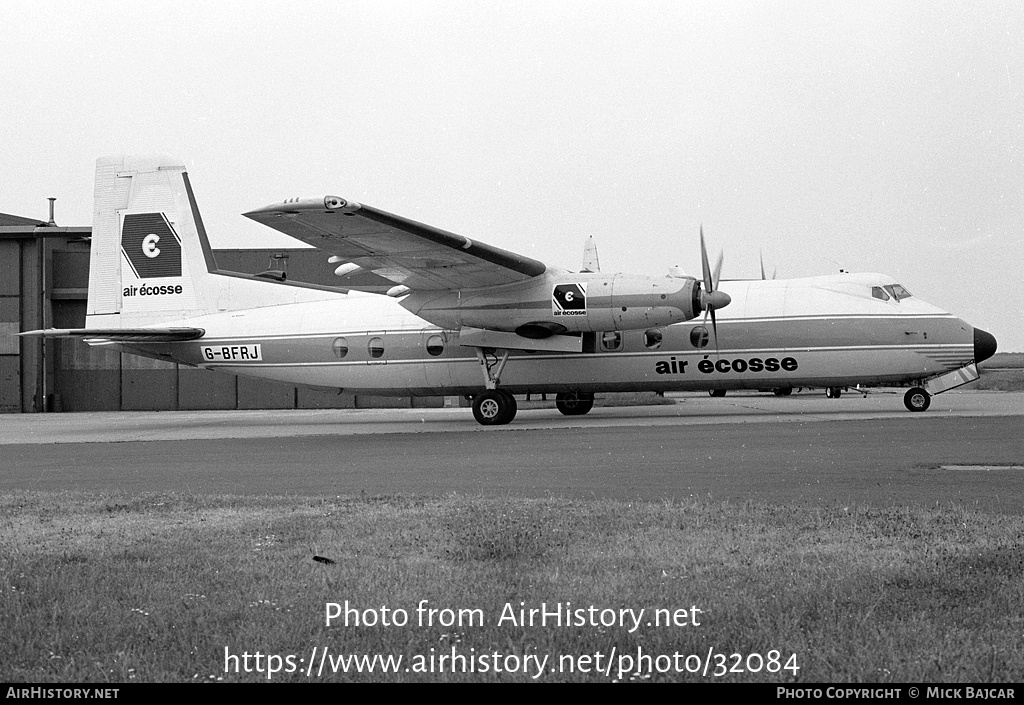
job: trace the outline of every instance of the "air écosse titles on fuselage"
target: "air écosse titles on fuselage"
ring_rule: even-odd
[[[710,374],[715,372],[726,373],[731,371],[740,373],[747,372],[776,372],[781,370],[791,372],[798,370],[798,361],[792,357],[785,357],[780,360],[775,357],[761,358],[755,357],[747,359],[738,358],[731,360],[722,358],[712,361],[710,355],[706,355],[695,365],[701,373]],[[679,361],[676,357],[672,357],[668,360],[660,360],[655,365],[655,373],[660,374],[686,374],[686,367],[690,362],[686,360]]]

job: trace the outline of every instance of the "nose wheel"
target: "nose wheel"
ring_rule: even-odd
[[[930,395],[924,388],[916,387],[907,391],[904,398],[904,403],[907,409],[912,412],[922,412],[928,409],[930,405]]]

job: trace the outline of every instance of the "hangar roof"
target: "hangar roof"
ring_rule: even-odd
[[[16,226],[33,227],[46,225],[46,223],[35,219],[26,218],[4,213],[0,213],[0,226]]]

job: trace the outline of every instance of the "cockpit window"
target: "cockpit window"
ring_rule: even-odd
[[[884,288],[898,301],[909,298],[913,295],[908,290],[899,284],[888,286]]]
[[[872,296],[883,301],[888,301],[892,299],[898,302],[906,299],[911,298],[912,294],[905,288],[901,285],[895,283],[894,285],[878,286],[871,287]]]

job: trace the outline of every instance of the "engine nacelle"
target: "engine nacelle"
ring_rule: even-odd
[[[401,304],[415,314],[437,325],[452,329],[465,327],[514,332],[526,338],[541,338],[562,333],[642,329],[664,326],[692,319],[701,313],[700,284],[693,279],[592,273],[561,273],[546,275],[530,281],[511,285],[453,292],[413,292]]]

